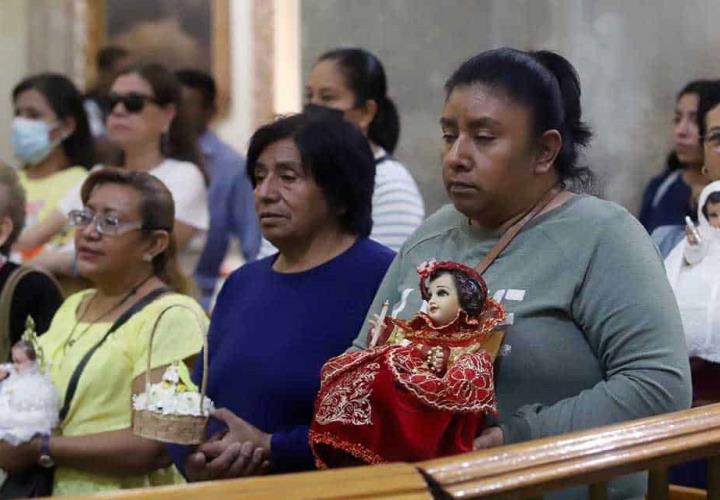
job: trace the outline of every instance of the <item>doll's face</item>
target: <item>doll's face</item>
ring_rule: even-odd
[[[443,325],[452,321],[457,315],[460,308],[458,294],[452,274],[445,273],[434,279],[429,285],[428,290],[429,294],[427,314],[437,325]]]
[[[32,366],[33,362],[30,358],[23,347],[16,347],[12,349],[12,359],[16,369],[20,374]]]
[[[708,201],[706,206],[707,216],[709,224],[715,228],[720,228],[720,203],[714,203]]]

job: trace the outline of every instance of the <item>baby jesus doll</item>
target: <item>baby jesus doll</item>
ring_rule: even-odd
[[[484,415],[496,412],[494,388],[493,361],[502,340],[502,333],[494,329],[506,318],[503,308],[489,297],[484,279],[473,269],[455,262],[430,260],[418,268],[421,296],[427,303],[427,312],[421,312],[408,321],[375,316],[369,336],[369,348],[363,351],[343,354],[329,360],[322,369],[320,390],[316,399],[314,416],[310,429],[310,442],[318,467],[332,467],[356,464],[422,460],[471,451],[474,439],[484,427]]]
[[[698,226],[687,224],[686,237],[676,245],[666,258],[665,265],[668,278],[674,292],[680,313],[691,365],[697,362],[694,358],[699,358],[710,363],[720,363],[720,180],[707,184],[700,195],[698,209]],[[697,390],[699,377],[693,376],[693,384]],[[696,389],[695,404],[701,399],[705,401],[707,397],[698,397]],[[718,394],[718,390],[712,390],[708,394]],[[717,388],[717,381],[710,385]],[[716,396],[712,396],[711,401],[715,402]]]
[[[58,422],[58,397],[57,392],[47,374],[42,371],[38,354],[37,338],[34,331],[34,325],[29,318],[26,331],[21,340],[14,344],[11,350],[12,363],[0,365],[0,439],[14,446],[29,441],[37,434],[49,434]]]

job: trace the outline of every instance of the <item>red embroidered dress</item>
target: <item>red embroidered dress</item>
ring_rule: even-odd
[[[473,440],[482,428],[485,414],[496,412],[494,389],[492,357],[483,347],[495,328],[505,317],[504,309],[489,297],[479,318],[472,319],[461,309],[453,322],[438,328],[425,313],[420,313],[408,322],[386,318],[382,336],[389,341],[382,346],[337,356],[326,363],[321,371],[321,387],[315,403],[315,412],[309,434],[318,467],[330,467],[355,463],[375,463],[399,461],[416,461],[471,451]],[[428,368],[423,348],[443,346],[449,354],[447,371],[439,377]]]

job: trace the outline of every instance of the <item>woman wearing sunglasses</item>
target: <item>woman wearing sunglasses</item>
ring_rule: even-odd
[[[70,213],[70,222],[75,228],[78,272],[93,283],[93,288],[70,296],[59,309],[48,331],[40,340],[51,377],[59,392],[63,407],[60,425],[51,436],[40,436],[15,448],[0,441],[0,467],[18,475],[34,466],[55,467],[53,495],[78,495],[127,488],[174,483],[183,480],[165,454],[163,444],[135,436],[131,429],[131,395],[143,391],[150,336],[154,330],[151,375],[157,382],[167,366],[177,359],[190,362],[199,351],[208,321],[200,307],[192,298],[169,291],[178,286],[173,231],[175,222],[174,203],[170,192],[157,178],[147,173],[107,167],[92,173],[82,186],[83,207]],[[73,392],[73,379],[78,381]]]
[[[122,150],[121,166],[129,170],[148,172],[162,181],[172,193],[175,204],[175,226],[174,233],[177,243],[180,268],[186,276],[191,276],[203,247],[209,223],[206,182],[196,141],[181,110],[181,88],[174,75],[160,65],[152,64],[132,67],[119,75],[112,86],[109,98],[111,110],[107,120],[108,138]],[[78,188],[60,201],[57,213],[34,234],[36,238],[47,239],[64,224],[68,213],[82,208]],[[72,268],[72,256],[66,255],[47,265],[56,272],[70,272]]]
[[[61,199],[75,186],[81,183],[87,175],[87,169],[94,165],[94,148],[80,94],[72,82],[62,75],[47,73],[26,78],[15,86],[12,95],[15,116],[13,120],[11,140],[16,158],[21,183],[27,194],[27,211],[26,226],[27,230],[53,216]],[[18,246],[26,260],[42,252],[45,242],[48,248],[57,248],[71,242],[71,234],[66,229],[66,219],[61,217],[57,228],[44,241],[27,241],[21,236]]]

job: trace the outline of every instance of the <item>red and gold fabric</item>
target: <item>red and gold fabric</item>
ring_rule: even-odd
[[[494,329],[505,319],[505,313],[498,303],[489,298],[480,318],[469,318],[462,309],[454,321],[438,328],[426,314],[420,313],[408,322],[386,318],[380,338],[384,345],[358,352],[347,353],[331,359],[324,365],[321,375],[321,387],[315,403],[315,413],[310,429],[310,441],[318,467],[331,467],[354,464],[421,460],[471,451],[473,440],[482,429],[485,415],[496,411],[492,364],[497,348],[486,349],[488,345],[500,344],[492,338],[503,335]],[[427,348],[442,346],[448,354],[447,367],[441,374],[428,368]]]

